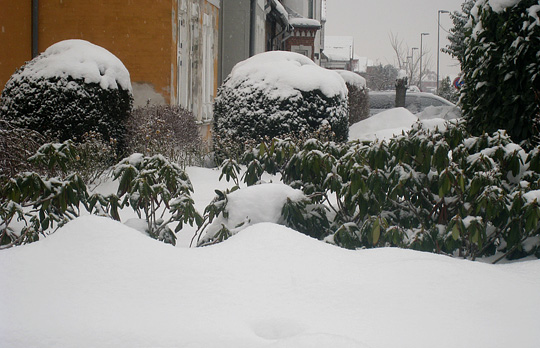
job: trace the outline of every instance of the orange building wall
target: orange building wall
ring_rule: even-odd
[[[173,4],[175,0],[39,0],[39,52],[43,52],[49,46],[59,41],[67,39],[83,39],[105,48],[121,59],[130,73],[132,82],[151,83],[157,93],[162,94],[167,102],[170,100],[171,70],[176,62],[171,59],[175,56],[176,46],[173,42]],[[4,12],[4,3],[28,3],[29,10],[31,1],[0,0],[3,4],[0,13]],[[17,38],[7,37],[8,45],[15,46],[19,45]],[[27,58],[14,57],[17,66],[21,66]],[[31,17],[28,17],[27,25],[28,35],[31,35]],[[12,13],[24,11],[13,8]],[[25,44],[31,52],[31,44]],[[4,78],[4,72],[2,67],[2,82]]]
[[[13,73],[27,61],[31,59],[32,50],[31,49],[32,42],[31,37],[31,1],[0,0],[0,91],[4,89],[5,84]]]

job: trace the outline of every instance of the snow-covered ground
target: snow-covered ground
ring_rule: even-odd
[[[0,347],[14,348],[33,347],[205,347],[271,347],[396,348],[514,347],[537,348],[540,344],[540,260],[493,265],[408,250],[390,248],[350,251],[326,244],[274,223],[262,222],[249,226],[223,243],[203,248],[187,248],[195,229],[188,227],[179,233],[176,247],[156,241],[121,223],[97,216],[83,216],[36,243],[0,251]],[[218,181],[220,171],[206,168],[187,168],[195,190],[193,197],[200,212],[215,196],[215,189],[223,190],[233,184]],[[403,109],[393,109],[377,118],[364,121],[364,129],[371,125],[371,132],[384,131],[383,125],[395,124],[396,132],[411,126],[418,117]],[[256,214],[259,209],[275,210],[276,201],[261,196],[261,190],[245,190],[234,203],[245,210],[235,218]],[[116,185],[108,183],[98,188],[101,192],[114,192]],[[123,223],[135,215],[125,209],[121,215]],[[266,176],[266,181],[279,179]],[[396,118],[404,122],[396,125]]]
[[[119,223],[102,217],[86,216],[76,220],[42,241],[0,252],[0,320],[0,341],[2,347],[356,347],[491,347],[537,347],[540,340],[540,260],[496,266],[407,250],[387,249],[351,251],[325,244],[279,225],[264,223],[252,226],[219,245],[196,249],[176,248],[151,239]]]

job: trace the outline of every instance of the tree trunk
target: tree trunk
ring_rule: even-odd
[[[398,79],[396,81],[396,92],[395,107],[405,107],[405,103],[407,86],[407,77],[402,77],[404,78]]]

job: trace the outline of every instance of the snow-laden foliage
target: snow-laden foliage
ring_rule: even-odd
[[[150,157],[139,154],[135,154],[123,160],[113,167],[113,177],[119,181],[117,194],[103,195],[99,193],[90,194],[82,177],[75,173],[71,172],[70,168],[77,167],[77,162],[81,161],[81,148],[69,141],[59,144],[44,144],[29,160],[37,165],[48,167],[48,174],[56,172],[57,176],[41,175],[35,172],[23,172],[9,179],[0,189],[0,249],[37,241],[41,235],[51,233],[70,220],[81,215],[81,205],[88,213],[111,217],[120,222],[119,210],[130,205],[140,218],[144,218],[145,227],[143,231],[151,237],[175,245],[176,238],[175,233],[179,231],[185,223],[202,225],[202,219],[196,211],[190,194],[194,191],[186,173],[178,166],[159,155]],[[23,222],[22,228],[13,228],[15,221]],[[174,233],[169,226],[172,222],[177,224]]]
[[[228,153],[243,152],[246,143],[254,144],[266,138],[286,135],[302,135],[315,132],[323,126],[329,125],[337,141],[347,141],[348,129],[347,88],[342,78],[336,73],[319,67],[307,57],[291,52],[274,52],[261,53],[237,64],[218,91],[214,104],[214,140],[216,151]]]
[[[505,129],[515,142],[526,142],[527,146],[539,143],[539,101],[537,96],[540,89],[540,62],[539,58],[540,46],[540,5],[537,0],[507,1],[479,0],[472,9],[470,20],[467,26],[465,44],[466,48],[462,63],[464,84],[460,101],[464,115],[473,134],[479,135],[483,132],[491,133],[499,129]]]
[[[205,210],[206,225],[196,234],[198,246],[204,246],[220,242],[255,224],[266,222],[287,226],[317,238],[322,236],[316,234],[323,229],[317,227],[326,221],[319,216],[324,216],[324,207],[312,205],[309,198],[305,196],[303,192],[281,183],[263,183],[240,189],[238,185],[225,192],[216,190],[217,196]],[[234,161],[229,160],[225,166],[234,165]]]
[[[80,205],[86,203],[88,196],[86,185],[78,174],[67,174],[67,164],[76,160],[75,147],[71,141],[67,141],[61,144],[46,144],[40,147],[37,152],[28,160],[36,165],[47,166],[52,174],[59,171],[60,175],[52,177],[41,175],[35,172],[22,172],[9,179],[0,189],[0,248],[4,248],[31,242],[39,240],[39,236],[61,226],[70,220],[80,215]],[[19,231],[14,230],[11,225],[16,221],[23,221],[23,228]]]
[[[84,134],[92,131],[101,133],[105,139],[116,139],[119,149],[123,149],[124,123],[132,106],[132,95],[128,72],[119,59],[105,49],[82,40],[66,40],[51,46],[45,52],[28,62],[13,74],[3,90],[0,103],[0,118],[7,120],[17,127],[30,129],[41,133],[47,137],[61,141],[69,139],[80,140]]]
[[[264,172],[281,173],[284,182],[303,191],[312,200],[312,204],[323,204],[329,209],[325,216],[329,227],[321,236],[330,242],[348,248],[395,246],[471,258],[492,256],[518,258],[533,254],[540,258],[540,185],[540,148],[528,152],[513,142],[504,131],[474,137],[467,133],[464,124],[451,125],[443,131],[430,131],[419,124],[408,133],[382,142],[353,142],[342,144],[310,140],[300,147],[289,141],[276,139],[247,153],[244,159],[248,167],[244,179],[247,184],[256,183]],[[224,172],[230,173],[235,167],[227,167]]]
[[[116,202],[120,202],[120,207],[129,206],[136,212],[139,218],[143,218],[146,225],[145,232],[153,238],[174,245],[176,241],[175,233],[182,229],[184,222],[192,225],[195,221],[199,226],[202,222],[200,215],[195,211],[193,199],[189,196],[193,191],[193,187],[186,173],[176,164],[169,161],[162,155],[146,156],[136,153],[123,160],[113,168],[113,178],[119,180],[118,194],[114,196]],[[168,227],[173,221],[178,223],[174,232]],[[167,211],[169,213],[168,217],[164,215]]]
[[[443,98],[455,104],[458,102],[459,98],[459,93],[457,89],[453,86],[452,82],[448,76],[441,80],[439,91],[438,95]]]

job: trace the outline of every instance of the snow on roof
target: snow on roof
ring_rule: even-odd
[[[341,54],[341,52],[334,52],[330,49],[328,52],[326,48],[324,51],[324,52],[330,61],[340,61],[349,62],[350,60],[350,58],[345,55]]]
[[[95,83],[100,85],[104,89],[117,89],[119,86],[126,90],[132,90],[129,72],[121,61],[114,55],[104,48],[83,40],[66,40],[57,43],[51,46],[20,70],[18,74],[22,77],[41,78],[48,78],[55,77],[64,78],[69,76],[75,79],[82,79],[87,83]]]
[[[292,18],[289,18],[289,23],[295,27],[315,27],[320,28],[321,26],[320,22],[318,20],[301,17],[296,17]]]
[[[333,70],[336,72],[343,78],[345,82],[351,85],[355,86],[359,88],[365,88],[366,86],[366,79],[361,76],[353,72],[345,70]]]
[[[337,73],[322,68],[316,64],[310,59],[298,53],[281,51],[271,51],[258,54],[237,64],[233,69],[226,83],[231,86],[249,85],[256,86],[260,89],[265,89],[272,98],[279,99],[285,99],[299,94],[299,91],[306,91],[319,90],[325,95],[330,98],[339,95],[343,97],[347,95],[347,89],[343,80]],[[245,84],[246,81],[252,81],[251,83]]]
[[[271,1],[274,5],[274,7],[277,11],[287,26],[289,24],[288,19],[289,21],[289,14],[285,8],[279,1],[275,0],[271,0]]]
[[[329,57],[330,60],[351,60],[354,56],[354,40],[352,36],[325,36],[324,49],[324,54]]]

